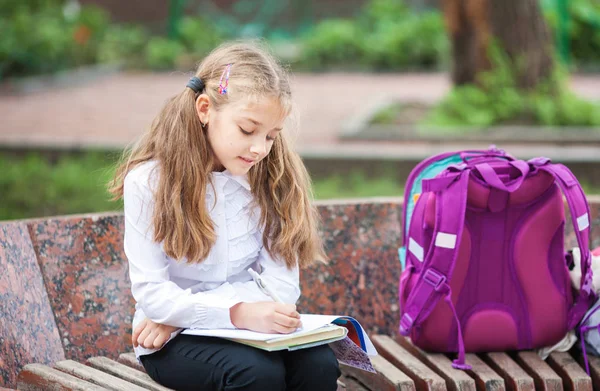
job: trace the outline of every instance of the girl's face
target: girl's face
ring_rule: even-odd
[[[268,155],[275,139],[279,134],[283,127],[287,114],[282,108],[278,100],[271,97],[263,97],[253,101],[241,100],[224,106],[220,111],[210,110],[210,119],[208,127],[208,139],[213,151],[216,162],[220,170],[227,170],[234,175],[245,175],[251,167]]]

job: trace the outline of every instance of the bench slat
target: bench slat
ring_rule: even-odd
[[[378,373],[377,374],[365,371],[345,365],[340,363],[340,367],[343,373],[357,380],[371,390],[392,391],[416,391],[415,385],[412,379],[407,376],[381,356],[375,356],[370,358],[373,366]]]
[[[534,379],[526,373],[522,368],[505,353],[497,352],[484,354],[485,361],[499,374],[504,378],[507,388],[511,391],[535,391]]]
[[[144,367],[139,363],[135,355],[136,354],[132,352],[130,353],[124,353],[120,354],[117,361],[132,368],[145,372],[146,372]]]
[[[172,390],[159,384],[153,380],[145,373],[127,366],[105,357],[94,357],[87,360],[88,365],[103,372],[137,385],[146,389],[156,391],[172,391]]]
[[[592,383],[591,379],[572,357],[567,352],[552,352],[548,358],[548,363],[557,373],[563,380],[563,382],[565,389],[575,391],[592,391]]]
[[[365,386],[356,379],[349,376],[344,376],[344,375],[340,378],[340,380],[342,384],[341,386],[338,382],[338,387],[337,391],[371,391]]]
[[[502,391],[506,390],[504,379],[499,375],[475,354],[465,354],[466,362],[473,368],[467,372],[475,378],[478,390],[495,391]]]
[[[371,361],[375,370],[380,374],[388,381],[395,386],[394,389],[400,391],[416,391],[415,385],[413,380],[384,358],[378,355],[371,357]]]
[[[388,336],[384,335],[376,335],[372,337],[372,341],[383,358],[387,360],[411,378],[414,382],[418,390],[441,391],[446,390],[445,380],[437,374],[409,352]]]
[[[403,337],[399,337],[395,340],[402,346],[426,364],[443,378],[446,380],[446,385],[450,391],[476,391],[476,387],[475,380],[468,375],[465,371],[459,370],[452,367],[452,362],[448,357],[443,354],[435,353],[427,353],[416,346],[407,338]]]
[[[589,366],[590,373],[592,380],[593,390],[600,390],[600,357],[594,356],[588,353],[587,357]],[[585,364],[583,358],[583,356],[580,352],[578,355],[578,360],[582,368],[585,370]]]
[[[106,388],[101,387],[42,364],[28,364],[20,372],[17,379],[17,386],[18,390],[27,391],[106,391]]]
[[[110,390],[117,391],[143,391],[145,389],[136,385],[123,380],[75,361],[71,360],[66,360],[55,363],[55,368],[59,370],[70,374],[92,383],[96,384]]]
[[[529,375],[533,377],[536,390],[545,391],[563,391],[563,383],[561,377],[556,374],[552,368],[534,352],[530,351],[523,351],[516,354],[516,360]]]

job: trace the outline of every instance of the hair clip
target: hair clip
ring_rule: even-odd
[[[232,65],[231,63],[226,66],[226,67],[220,79],[219,88],[218,92],[222,95],[227,93],[228,89],[228,82],[230,74],[230,70]],[[225,84],[223,84],[223,79],[225,76]]]

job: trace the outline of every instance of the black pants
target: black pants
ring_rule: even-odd
[[[337,359],[330,348],[326,345],[294,351],[283,351],[269,352],[218,338],[178,335],[159,351],[149,355],[140,356],[142,363],[151,378],[164,386],[177,390],[227,391],[231,390],[290,391],[335,391],[337,387],[337,379],[340,375]]]

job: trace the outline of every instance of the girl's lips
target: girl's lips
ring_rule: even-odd
[[[254,160],[243,158],[245,157],[239,157],[241,160],[247,164],[254,164],[255,162]]]

